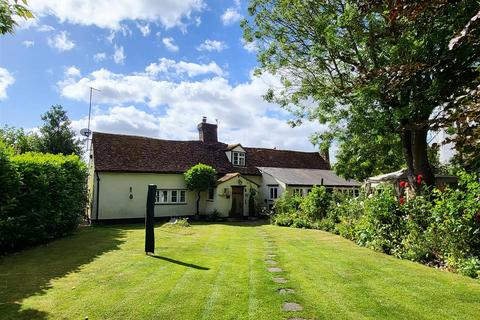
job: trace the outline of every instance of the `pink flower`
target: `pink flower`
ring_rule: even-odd
[[[400,184],[401,189],[402,188],[406,187],[406,182],[404,181],[400,181],[399,186]]]
[[[404,197],[400,197],[399,200],[400,205],[404,205],[405,201],[405,198]]]

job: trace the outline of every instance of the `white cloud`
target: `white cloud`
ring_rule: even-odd
[[[117,64],[124,64],[125,59],[126,57],[124,53],[124,49],[123,46],[119,46],[119,48],[116,44],[114,47],[115,50],[113,56],[114,62]]]
[[[105,52],[101,52],[94,54],[93,58],[96,63],[97,61],[97,63],[102,61],[106,59],[107,56]]]
[[[241,37],[241,42],[244,49],[250,53],[256,53],[258,50],[258,43],[255,39],[253,42],[247,42],[242,38]]]
[[[53,36],[48,38],[48,45],[53,48],[55,48],[61,52],[70,50],[74,48],[75,47],[75,43],[71,40],[68,37],[68,33],[65,31],[61,31],[61,32]]]
[[[202,0],[164,0],[160,1],[146,0],[117,0],[114,4],[109,0],[85,0],[81,1],[75,0],[37,0],[29,2],[29,7],[37,16],[52,15],[56,16],[61,22],[66,22],[84,25],[94,25],[101,28],[115,29],[119,29],[122,21],[133,20],[138,20],[159,23],[166,28],[179,27],[185,26],[185,20],[190,20],[193,12],[200,12],[205,6]]]
[[[179,47],[178,46],[174,44],[174,39],[170,37],[166,37],[168,38],[163,38],[162,41],[165,46],[167,49],[168,50],[172,52],[176,52],[179,51]]]
[[[181,61],[177,62],[171,59],[161,58],[158,63],[152,63],[145,68],[145,70],[148,74],[152,76],[156,76],[159,74],[164,74],[168,75],[174,73],[177,75],[181,75],[186,74],[190,77],[194,77],[199,75],[210,74],[214,74],[220,76],[224,75],[224,73],[220,67],[214,62],[210,62],[209,64],[198,64],[189,62]]]
[[[212,40],[208,39],[195,48],[199,51],[210,51],[208,52],[215,51],[219,52],[221,51],[228,48],[228,47],[224,42],[216,40]]]
[[[198,28],[199,27],[202,21],[201,18],[201,16],[196,16],[194,20],[195,20],[195,24]]]
[[[79,77],[81,76],[81,72],[80,71],[77,67],[73,66],[69,66],[65,71],[65,75],[68,77]]]
[[[318,124],[308,123],[296,128],[290,128],[286,122],[287,112],[275,105],[265,102],[262,96],[270,85],[279,86],[277,78],[267,75],[260,77],[251,76],[248,81],[233,86],[223,77],[216,77],[195,81],[181,81],[159,80],[149,73],[117,74],[105,69],[99,69],[80,79],[69,77],[57,83],[63,97],[88,102],[88,85],[102,90],[93,98],[96,104],[111,106],[108,110],[94,114],[92,122],[93,130],[150,136],[168,139],[197,139],[196,124],[200,121],[202,116],[207,116],[211,122],[219,118],[219,138],[225,142],[240,142],[246,146],[273,147],[304,150],[314,150],[309,141],[309,136],[321,128]],[[152,109],[141,107],[146,104]],[[83,121],[78,127],[84,126]]]
[[[0,67],[0,100],[3,100],[7,98],[7,93],[6,89],[15,82],[15,78],[13,76],[7,69],[3,68]]]
[[[150,33],[151,32],[149,24],[147,23],[144,25],[137,23],[136,25],[137,27],[140,31],[144,37],[148,36]]]
[[[33,47],[35,43],[33,40],[25,40],[27,41],[23,41],[22,44],[27,48]]]
[[[43,32],[50,32],[55,30],[55,28],[49,25],[40,25],[37,29],[38,31]]]
[[[231,25],[238,22],[242,19],[242,15],[238,12],[238,8],[229,8],[222,14],[221,19],[224,25]]]

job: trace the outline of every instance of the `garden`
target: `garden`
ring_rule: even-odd
[[[423,184],[420,174],[416,181],[424,190],[416,196],[405,197],[405,190],[408,186],[408,182],[400,181],[401,195],[397,195],[392,184],[385,184],[369,195],[363,193],[358,197],[350,197],[338,192],[328,193],[324,187],[315,187],[305,198],[286,193],[276,201],[271,220],[274,225],[319,229],[340,235],[355,242],[359,245],[400,258],[420,262],[427,265],[452,271],[475,278],[480,276],[480,184],[477,175],[459,171],[459,182],[457,187],[444,189],[430,188]]]

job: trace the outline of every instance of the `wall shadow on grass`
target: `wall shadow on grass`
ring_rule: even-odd
[[[156,255],[149,255],[149,257],[150,257],[162,260],[169,262],[187,267],[196,269],[201,270],[210,270],[210,268],[200,266],[193,264],[180,261],[165,257]]]
[[[51,281],[65,276],[70,273],[77,272],[83,266],[88,264],[105,253],[119,249],[119,247],[124,241],[125,230],[121,228],[107,227],[83,227],[75,234],[52,242],[48,244],[26,250],[0,258],[0,319],[45,319],[49,316],[47,312],[33,309],[22,309],[22,300],[32,296],[45,294],[47,290],[51,288]]]

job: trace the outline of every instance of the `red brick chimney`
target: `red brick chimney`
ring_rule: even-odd
[[[201,124],[200,122],[197,127],[199,132],[199,140],[205,143],[216,143],[218,142],[217,131],[217,126],[218,125],[214,124],[207,123],[207,118],[203,116]]]

